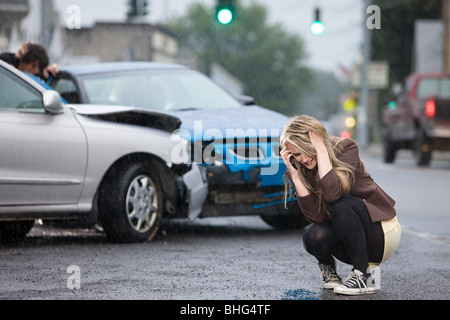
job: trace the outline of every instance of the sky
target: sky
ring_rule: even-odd
[[[362,29],[369,15],[365,13],[364,0],[240,0],[243,5],[247,6],[253,3],[259,3],[268,9],[269,24],[281,24],[285,31],[298,35],[303,39],[308,56],[307,65],[312,68],[333,72],[339,76],[341,67],[351,69],[359,55],[362,47]],[[128,0],[55,0],[55,6],[59,13],[62,24],[69,16],[67,9],[74,4],[79,7],[82,27],[91,25],[97,21],[125,21]],[[186,9],[193,3],[201,3],[209,7],[214,7],[217,0],[149,0],[150,6],[150,13],[147,20],[152,23],[163,23],[166,19],[177,17],[186,13]],[[321,11],[321,19],[326,27],[324,33],[318,36],[311,34],[310,27],[314,17],[314,10],[317,6]]]

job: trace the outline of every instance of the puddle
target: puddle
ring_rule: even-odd
[[[289,290],[285,292],[284,293],[281,299],[284,300],[320,300],[319,297],[319,293],[312,291],[304,289],[296,289],[294,290]]]

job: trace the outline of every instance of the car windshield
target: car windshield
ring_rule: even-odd
[[[148,109],[164,111],[179,110],[196,110],[230,108],[240,107],[240,103],[206,77],[196,72],[189,71],[154,71],[123,73],[104,74],[86,77],[82,79],[83,84],[88,100],[89,104],[102,104],[131,106]]]

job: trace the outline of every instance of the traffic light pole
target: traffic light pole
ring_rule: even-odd
[[[366,10],[371,4],[371,0],[363,0],[364,4],[363,9],[364,14],[363,23],[363,60],[361,76],[361,81],[360,104],[358,108],[357,131],[357,138],[359,146],[365,147],[369,145],[369,125],[368,121],[369,107],[369,83],[368,79],[369,67],[371,59],[371,33],[369,29],[366,24]]]

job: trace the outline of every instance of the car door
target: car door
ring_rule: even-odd
[[[74,204],[78,202],[84,179],[87,159],[87,145],[84,133],[73,113],[68,108],[64,108],[64,112],[59,114],[51,114],[46,112],[43,105],[43,96],[41,92],[12,72],[0,66],[0,206],[46,205],[44,206]]]

